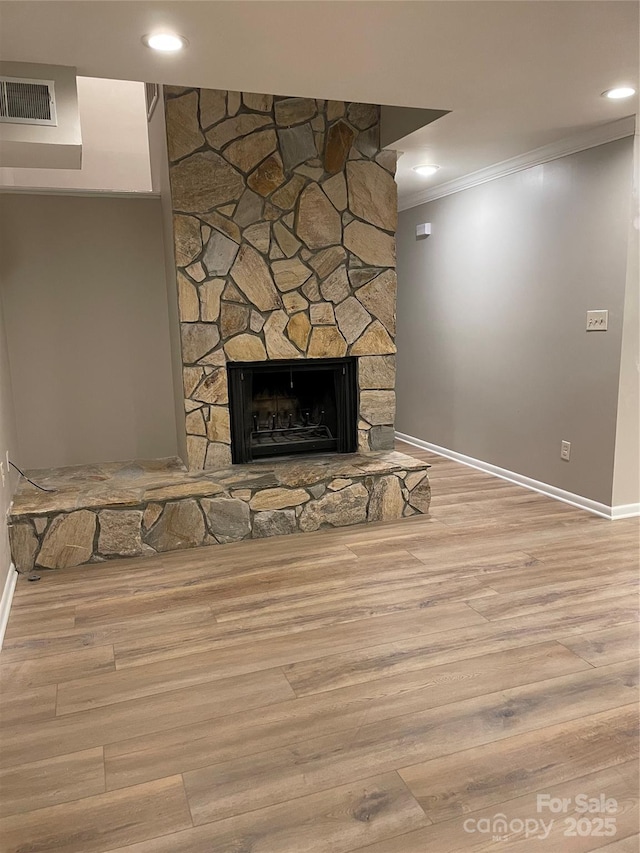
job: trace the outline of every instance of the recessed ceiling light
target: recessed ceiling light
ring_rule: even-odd
[[[440,167],[437,165],[426,164],[413,167],[413,170],[423,177],[427,177],[431,176],[437,172]]]
[[[180,50],[187,46],[188,42],[184,37],[171,33],[162,32],[164,33],[156,33],[143,36],[142,41],[145,45],[152,49],[163,52],[175,52]]]
[[[609,99],[615,100],[624,99],[633,96],[636,92],[635,88],[628,86],[622,86],[609,89],[602,93],[603,96]]]

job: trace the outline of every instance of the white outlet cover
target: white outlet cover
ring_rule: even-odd
[[[586,331],[607,331],[608,327],[608,310],[604,309],[600,309],[596,310],[591,310],[587,311],[587,316]]]

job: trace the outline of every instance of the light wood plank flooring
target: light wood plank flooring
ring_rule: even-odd
[[[638,521],[610,522],[439,457],[399,445],[432,464],[433,506],[430,517],[209,548],[43,574],[39,584],[20,579],[0,661],[2,748],[0,754],[0,850],[69,853],[375,853],[587,853],[635,853],[638,849],[637,636]],[[577,794],[617,799],[614,836],[589,815],[575,835],[565,835]],[[571,800],[567,813],[537,812],[537,793]],[[504,838],[483,830],[500,812],[511,822]],[[530,821],[555,818],[545,840],[533,832]]]

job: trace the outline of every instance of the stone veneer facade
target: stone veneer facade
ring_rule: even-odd
[[[362,451],[392,449],[395,408],[395,335],[396,311],[395,234],[397,219],[395,152],[379,150],[379,107],[372,105],[213,90],[166,87],[165,96],[182,352],[188,463],[190,470],[222,469],[231,462],[226,362],[358,356],[359,386],[358,448]]]

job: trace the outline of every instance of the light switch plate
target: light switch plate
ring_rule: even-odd
[[[587,311],[587,318],[586,331],[607,331],[608,325],[608,310],[604,309],[599,310],[591,310]]]

